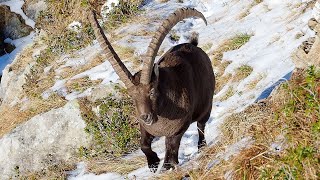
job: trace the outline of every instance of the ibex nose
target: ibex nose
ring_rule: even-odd
[[[140,116],[140,119],[144,121],[146,121],[148,118],[149,117],[148,114],[144,114]]]
[[[140,120],[142,120],[145,124],[150,125],[154,122],[153,121],[152,114],[144,114],[140,116]]]

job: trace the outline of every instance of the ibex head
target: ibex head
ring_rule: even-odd
[[[128,88],[129,95],[133,98],[136,108],[137,117],[142,121],[148,125],[150,125],[157,120],[157,111],[156,107],[158,98],[160,93],[159,92],[158,88],[159,80],[158,82],[159,76],[159,70],[157,65],[155,65],[154,68],[154,74],[153,72],[151,81],[147,84],[140,83],[141,71],[137,73],[134,75],[134,79],[138,81],[137,85]]]
[[[130,72],[122,62],[114,50],[105,35],[97,20],[94,12],[92,12],[89,18],[94,30],[96,37],[113,68],[127,88],[130,96],[132,97],[135,103],[137,112],[137,117],[146,124],[150,125],[157,120],[157,111],[156,107],[159,96],[161,96],[158,90],[159,78],[161,78],[159,75],[159,69],[157,65],[154,65],[155,58],[160,46],[168,32],[180,21],[186,18],[195,16],[203,19],[207,23],[205,18],[203,14],[192,8],[180,8],[170,15],[162,24],[153,37],[148,47],[147,52],[144,57],[142,70],[137,73],[133,76]]]

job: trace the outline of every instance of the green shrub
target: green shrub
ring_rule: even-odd
[[[88,0],[80,0],[82,1],[71,0],[66,3],[65,1],[47,0],[47,9],[43,11],[42,10],[36,20],[36,27],[45,31],[48,35],[47,40],[47,44],[52,51],[58,55],[73,52],[74,50],[78,50],[85,47],[90,44],[94,38],[94,34],[91,26],[88,20],[88,15],[87,11],[90,4]],[[68,29],[68,25],[74,21],[77,21],[81,23],[82,26],[77,33],[73,31]]]
[[[252,35],[248,34],[244,33],[246,34],[239,34],[232,38],[230,42],[229,50],[234,50],[238,49],[248,42],[250,39]]]
[[[111,94],[104,99],[99,101],[95,104],[98,108],[98,115],[96,115],[91,111],[86,114],[85,118],[87,122],[86,132],[90,134],[93,138],[93,142],[92,146],[88,149],[84,148],[85,147],[80,148],[80,155],[86,157],[118,157],[137,149],[139,146],[139,130],[137,127],[137,123],[133,123],[134,115],[134,107],[132,101],[126,93],[120,89],[117,89],[119,97]]]
[[[108,20],[104,23],[105,28],[110,29],[114,29],[120,25],[120,24],[128,22],[129,18],[136,15],[141,11],[139,8],[140,3],[141,5],[141,1],[139,0],[138,1],[134,0],[127,0],[129,1],[120,0],[118,5],[113,8],[107,15]]]

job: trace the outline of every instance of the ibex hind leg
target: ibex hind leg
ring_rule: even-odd
[[[206,123],[208,120],[210,116],[211,110],[205,114],[202,118],[197,121],[198,134],[199,134],[198,148],[199,150],[204,146],[206,145],[206,142],[204,134],[205,127]]]
[[[154,138],[154,136],[153,136],[146,131],[142,126],[140,126],[141,136],[141,149],[147,158],[148,166],[152,172],[156,172],[157,169],[159,164],[160,160],[157,155],[153,150],[152,152],[151,145],[152,141]]]

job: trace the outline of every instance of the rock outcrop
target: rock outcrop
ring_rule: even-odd
[[[43,0],[26,0],[22,7],[23,10],[26,15],[33,20],[36,21],[37,18],[41,12],[42,11],[46,10],[47,6],[46,2]]]
[[[11,53],[15,48],[15,46],[9,43],[5,43],[4,41],[4,37],[0,35],[0,56],[1,56],[7,53]]]
[[[15,176],[17,168],[21,174],[30,171],[35,172],[52,165],[67,161],[69,159],[76,153],[80,146],[87,146],[90,140],[84,130],[86,124],[82,119],[77,101],[71,101],[61,108],[54,109],[46,113],[35,116],[28,121],[22,124],[0,139],[0,179],[8,179]]]
[[[2,34],[4,38],[18,39],[19,38],[29,35],[32,30],[33,30],[32,27],[29,26],[25,24],[25,20],[23,19],[21,15],[15,13],[10,11],[10,7],[3,5],[1,5],[0,8],[0,20],[1,18],[0,27],[0,34]]]
[[[315,32],[315,37],[312,37],[303,43],[293,55],[293,60],[297,68],[305,68],[311,65],[320,66],[320,20],[320,16],[317,16],[317,14],[320,14],[320,2],[317,2],[313,11],[314,11],[314,18],[311,18],[308,23],[309,28]]]

